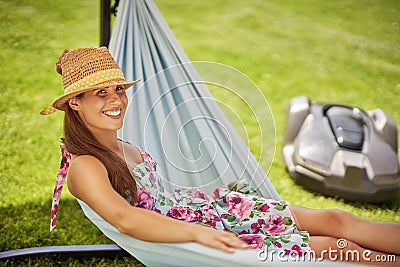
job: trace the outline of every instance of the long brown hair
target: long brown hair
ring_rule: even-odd
[[[108,177],[113,187],[119,194],[125,198],[131,197],[134,202],[138,201],[137,189],[136,182],[129,169],[125,161],[109,149],[102,145],[100,143],[86,126],[80,118],[77,112],[73,110],[67,104],[67,110],[65,111],[64,124],[64,143],[67,151],[74,155],[90,155],[95,157],[103,163],[108,173]]]

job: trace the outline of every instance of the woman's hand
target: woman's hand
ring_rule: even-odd
[[[230,253],[233,253],[235,248],[240,249],[248,249],[249,245],[245,242],[236,236],[234,233],[226,231],[217,230],[213,228],[197,224],[192,224],[193,228],[192,229],[194,236],[194,241],[198,243]]]
[[[240,239],[234,233],[219,230],[203,225],[182,221],[162,215],[150,210],[132,206],[120,195],[114,190],[109,180],[106,168],[97,158],[89,155],[81,155],[73,158],[70,164],[67,181],[69,190],[75,197],[81,200],[91,207],[95,212],[116,228],[119,232],[147,242],[170,243],[195,242],[230,253],[236,249],[244,249],[249,248],[248,244]]]

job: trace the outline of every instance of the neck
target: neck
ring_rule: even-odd
[[[118,154],[119,156],[121,149],[120,151],[119,143],[117,137],[117,132],[115,131],[109,131],[111,132],[93,133],[97,140],[103,145],[112,151]]]

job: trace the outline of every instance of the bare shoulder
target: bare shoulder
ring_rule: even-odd
[[[121,217],[120,214],[126,214],[131,206],[124,198],[115,191],[108,177],[108,173],[103,163],[94,156],[86,155],[74,156],[70,163],[70,168],[68,172],[67,180],[68,188],[72,195],[84,202],[99,215],[114,226],[118,226],[118,222]]]
[[[79,198],[79,192],[83,189],[91,188],[94,185],[100,182],[109,183],[108,174],[106,169],[102,162],[93,156],[87,155],[83,155],[79,156],[75,156],[72,158],[68,172],[67,179],[68,187],[70,191],[74,196]]]
[[[74,156],[71,161],[70,164],[69,171],[69,175],[78,174],[83,174],[88,172],[89,171],[103,171],[107,172],[105,167],[101,161],[95,157],[90,155],[83,155],[79,156]]]

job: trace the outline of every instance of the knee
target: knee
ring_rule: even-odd
[[[352,227],[356,227],[356,223],[358,222],[357,217],[346,211],[337,209],[330,209],[312,210],[296,206],[292,208],[294,212],[295,217],[299,219],[297,223],[300,230],[308,231],[310,235],[317,236],[329,236],[339,238],[346,236],[349,230],[350,232]]]
[[[335,236],[339,238],[341,237],[345,234],[347,230],[353,226],[354,226],[355,220],[356,217],[350,213],[346,211],[338,209],[329,209],[325,211],[326,220],[330,223],[328,224],[335,228],[337,235]]]

